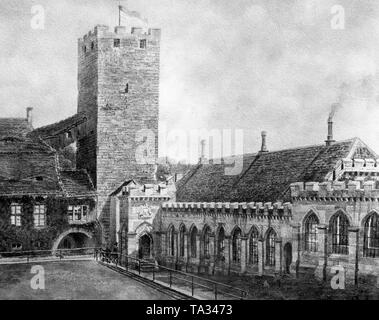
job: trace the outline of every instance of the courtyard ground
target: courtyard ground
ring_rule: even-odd
[[[112,299],[121,300],[153,300],[170,299],[169,297],[158,291],[132,279],[119,274],[107,268],[100,265],[94,261],[65,261],[63,262],[55,262],[24,264],[0,265],[0,300],[37,299],[45,299],[49,300],[60,299],[108,300]],[[31,279],[36,275],[31,273],[31,269],[33,265],[40,265],[44,267],[45,273],[45,290],[35,290],[31,288]]]
[[[260,277],[235,275],[221,276],[207,276],[207,278],[217,281],[239,288],[248,292],[247,299],[264,300],[379,300],[379,291],[372,283],[368,284],[362,280],[358,288],[351,284],[347,284],[344,290],[334,290],[329,283],[325,283],[319,280],[315,279],[313,275],[303,275],[298,278],[286,276],[282,278],[266,276]]]

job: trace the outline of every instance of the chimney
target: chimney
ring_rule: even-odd
[[[201,140],[200,145],[201,143],[201,150],[200,163],[205,164],[207,163],[207,158],[206,160],[205,152],[206,140]]]
[[[33,108],[31,107],[29,107],[25,110],[27,110],[27,121],[32,127],[32,114]]]
[[[326,144],[326,146],[328,146],[332,145],[335,141],[334,139],[333,141],[333,123],[332,116],[329,116],[328,119],[328,129],[327,140],[325,140]]]
[[[266,138],[267,134],[266,131],[262,131],[261,134],[262,141],[261,148],[260,152],[258,153],[264,153],[268,152],[266,144]]]

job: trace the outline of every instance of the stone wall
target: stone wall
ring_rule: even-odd
[[[158,152],[159,85],[160,43],[160,30],[150,29],[148,34],[143,34],[141,30],[136,28],[129,32],[123,27],[116,27],[115,32],[110,32],[106,26],[98,26],[79,42],[79,111],[88,111],[93,116],[94,138],[89,128],[88,136],[79,143],[79,151],[78,162],[81,167],[86,167],[94,176],[94,180],[98,193],[98,215],[102,223],[104,232],[104,241],[108,241],[109,237],[110,213],[110,196],[125,180],[132,179],[143,182],[153,180],[156,166],[155,162]],[[149,157],[149,161],[137,161],[136,153]],[[141,41],[146,41],[146,48],[141,48]],[[96,159],[92,158],[96,152]]]
[[[285,267],[283,250],[285,243],[293,244],[292,213],[291,204],[251,203],[164,203],[158,214],[157,222],[155,226],[155,235],[161,246],[157,258],[160,263],[187,271],[212,273],[216,272],[231,273],[264,273],[273,274],[283,272]],[[266,262],[266,250],[267,236],[272,229],[276,235],[275,244],[275,265],[269,266]],[[257,230],[259,235],[258,252],[258,263],[249,263],[249,243],[252,230]],[[237,262],[232,260],[233,235],[236,229],[240,229],[240,256]],[[197,232],[197,257],[190,256],[190,240],[192,231],[196,226]],[[223,259],[221,260],[217,251],[220,228],[224,229],[225,235]],[[204,256],[204,231],[210,227],[210,256]],[[170,254],[168,248],[170,246],[168,233],[172,227],[175,235],[175,247],[174,254]],[[185,253],[182,257],[179,253],[180,241],[180,230],[184,227],[185,232],[184,241]]]

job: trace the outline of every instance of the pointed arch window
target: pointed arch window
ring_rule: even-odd
[[[332,241],[331,240],[332,249],[332,253],[337,254],[348,254],[348,231],[349,223],[348,219],[344,213],[338,212],[331,218],[330,223],[330,230]]]
[[[369,257],[379,257],[379,215],[375,212],[371,214],[370,214],[366,220],[364,227],[364,256]]]
[[[234,263],[238,263],[240,262],[241,254],[241,229],[237,228],[236,228],[233,233],[232,238],[232,260]]]
[[[266,265],[269,266],[275,266],[275,248],[276,236],[276,232],[272,229],[270,229],[266,239]]]
[[[186,233],[185,227],[183,224],[180,228],[179,235],[179,253],[180,257],[184,257],[185,255],[185,231]]]
[[[319,220],[316,214],[312,212],[306,219],[304,223],[304,233],[305,247],[305,251],[312,252],[317,252],[318,250],[317,239],[318,241],[317,234],[317,225],[319,224]]]
[[[192,258],[196,258],[197,254],[197,228],[195,227],[193,227],[191,231],[190,238],[190,246],[191,256]]]
[[[220,260],[224,260],[225,254],[225,232],[223,227],[221,227],[218,232],[217,239],[217,253],[218,257]]]
[[[210,256],[210,237],[211,231],[209,226],[207,226],[204,231],[203,238],[203,253],[205,258],[209,258]]]
[[[258,263],[258,245],[259,233],[257,229],[254,226],[250,234],[249,245],[249,263],[253,265],[257,265]]]
[[[174,235],[175,229],[174,231],[174,226],[171,226],[168,233],[168,253],[170,256],[174,256],[175,254],[175,242]]]

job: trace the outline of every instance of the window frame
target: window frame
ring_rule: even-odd
[[[210,259],[210,244],[211,230],[209,226],[206,226],[205,230],[204,228],[203,239],[203,252],[204,258]]]
[[[276,265],[276,245],[275,247],[277,236],[277,235],[275,231],[276,230],[270,229],[268,235],[267,233],[266,242],[266,266],[273,267]]]
[[[139,49],[141,49],[145,50],[147,47],[147,39],[140,39],[139,42]]]
[[[307,252],[318,252],[318,230],[317,226],[320,224],[319,219],[316,214],[313,212],[309,214],[308,214],[305,220],[304,221],[304,250]]]
[[[191,229],[190,236],[190,250],[191,258],[196,258],[197,256],[197,234],[198,232],[196,227],[194,227]]]
[[[77,222],[87,223],[89,220],[89,205],[69,205],[67,210],[68,220],[69,223],[79,223]],[[80,219],[77,219],[77,217],[80,217]]]
[[[365,221],[364,226],[364,240],[363,255],[364,257],[377,258],[379,257],[379,215],[377,212],[373,212],[368,215],[368,216]],[[374,245],[371,244],[371,241],[374,241]],[[370,235],[374,232],[374,236]]]
[[[11,213],[10,217],[10,221],[11,225],[18,227],[21,227],[22,225],[22,204],[16,203],[12,203],[10,207]]]
[[[350,225],[348,217],[342,212],[338,212],[332,216],[329,223],[331,240],[331,254],[349,255],[349,234],[348,229]]]
[[[184,257],[185,255],[185,227],[183,224],[180,228],[179,233],[179,255],[180,257]]]
[[[240,228],[236,228],[233,232],[232,235],[232,262],[235,263],[240,263],[241,259],[241,242],[242,232]]]
[[[47,226],[46,215],[46,205],[44,204],[38,203],[33,206],[33,223],[35,228],[43,228]],[[38,223],[36,225],[36,216],[37,218]],[[41,224],[41,220],[43,220],[43,224]],[[43,208],[42,212],[41,213],[41,208]],[[40,218],[43,217],[43,219]],[[39,210],[36,210],[37,209]]]
[[[258,247],[259,241],[259,232],[257,228],[255,227],[253,227],[250,233],[249,240],[249,264],[252,265],[258,265],[259,261],[259,245]]]

